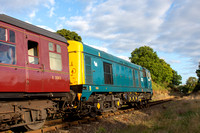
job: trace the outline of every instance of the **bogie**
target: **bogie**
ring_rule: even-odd
[[[27,130],[35,130],[40,128],[44,125],[47,115],[46,110],[44,109],[42,109],[38,111],[30,110],[32,111],[25,111],[24,118],[26,124],[25,127]]]

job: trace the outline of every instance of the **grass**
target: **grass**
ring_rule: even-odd
[[[162,86],[152,81],[152,89],[155,91],[162,91],[166,92],[170,90],[171,89],[165,86],[167,85],[164,85]]]
[[[106,129],[103,127],[99,127],[97,131],[95,132],[98,133],[106,133]]]
[[[169,103],[167,103],[159,108],[154,110],[152,110],[151,115],[147,116],[147,118],[143,119],[138,119],[136,123],[130,125],[126,128],[118,131],[118,133],[134,133],[132,132],[141,133],[199,133],[200,131],[200,98],[194,99],[196,98],[192,98],[190,99],[185,99]]]
[[[170,98],[177,95],[181,95],[177,93],[176,93],[170,90],[172,89],[166,86],[168,85],[165,84],[161,85],[154,82],[152,82],[153,94],[152,100],[154,101],[167,98]]]

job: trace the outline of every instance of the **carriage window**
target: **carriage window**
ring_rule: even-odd
[[[39,64],[38,51],[38,43],[33,41],[28,41],[28,57],[29,63],[34,64]]]
[[[0,28],[0,40],[6,41],[6,29],[4,28]]]
[[[15,55],[15,45],[5,44],[4,43],[0,43],[0,63],[11,64],[16,64]]]
[[[49,50],[54,52],[49,52],[50,66],[51,70],[63,71],[62,70],[62,60],[60,52],[61,54],[61,47],[59,45],[54,45],[53,43],[49,43]],[[56,51],[54,50],[55,46],[56,46]],[[59,48],[59,52],[58,50]]]
[[[62,69],[62,64],[61,55],[59,54],[54,53],[50,52],[49,51],[50,63],[50,68],[53,70],[61,71]]]
[[[60,45],[56,45],[57,52],[60,53],[61,53],[61,49]]]
[[[11,30],[9,32],[10,43],[11,42],[15,43],[15,32]]]
[[[49,49],[50,51],[54,51],[54,47],[53,43],[49,42]]]
[[[113,79],[112,68],[112,64],[106,63],[105,62],[103,63],[104,67],[104,80],[105,84],[113,84]]]

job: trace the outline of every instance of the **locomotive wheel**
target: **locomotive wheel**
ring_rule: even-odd
[[[142,106],[140,102],[138,102],[135,104],[137,109],[142,109]]]
[[[145,107],[148,108],[149,107],[149,103],[147,99],[145,102]]]
[[[45,120],[40,121],[38,122],[39,123],[26,125],[24,127],[28,130],[36,130],[42,128],[42,127],[45,123]]]
[[[39,111],[33,111],[25,112],[24,119],[26,123],[28,124],[24,126],[27,130],[36,130],[42,128],[42,127],[45,123],[46,117],[47,117],[46,110],[43,110]],[[40,118],[38,121],[38,117]],[[30,124],[27,123],[32,123]]]
[[[95,118],[97,115],[97,113],[95,112],[90,112],[89,115],[91,118]]]

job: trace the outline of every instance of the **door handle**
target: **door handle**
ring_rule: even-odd
[[[44,70],[45,69],[45,65],[43,63],[42,65],[42,69]]]
[[[42,64],[41,67],[38,68],[41,69],[42,72],[44,72],[45,68],[44,64]]]

